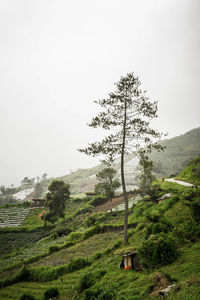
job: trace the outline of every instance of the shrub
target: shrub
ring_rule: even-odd
[[[79,282],[78,288],[79,292],[81,292],[90,287],[94,284],[94,278],[93,273],[89,272],[91,273],[86,273],[86,274],[82,276]]]
[[[190,205],[190,206],[192,210],[193,215],[197,223],[200,223],[200,199],[195,199]]]
[[[96,224],[96,225],[84,232],[83,240],[84,239],[86,239],[94,235],[102,232],[102,227],[98,224]]]
[[[96,252],[94,256],[93,257],[94,260],[97,260],[98,259],[103,255],[102,252]]]
[[[100,196],[95,196],[91,198],[93,199],[89,201],[89,205],[95,206],[103,204],[107,202],[108,201],[107,197],[99,195]]]
[[[162,233],[150,236],[150,238],[146,241],[144,241],[139,249],[139,255],[142,259],[144,264],[145,265],[149,268],[154,268],[155,266],[162,265],[166,265],[171,263],[178,257],[178,253],[176,241],[168,234]]]
[[[90,265],[91,263],[88,259],[82,258],[76,258],[72,260],[68,265],[68,273],[71,272],[78,270]]]
[[[69,234],[69,239],[73,241],[78,240],[82,237],[82,233],[80,232],[71,232],[70,236]]]
[[[165,233],[169,232],[172,228],[172,225],[166,220],[162,218],[161,220],[160,218],[160,222],[156,223],[151,223],[148,225],[147,226],[146,230],[146,234],[145,238],[147,239],[150,235],[159,233],[163,232]]]
[[[100,285],[102,286],[93,287],[89,289],[86,289],[84,293],[84,300],[95,300],[93,299],[102,300],[110,300],[114,299],[114,298],[116,294],[116,289],[114,287],[110,286]]]
[[[82,276],[79,282],[78,289],[80,292],[84,291],[84,290],[89,288],[90,287],[94,284],[106,274],[106,271],[104,270],[98,270],[98,271],[86,273],[86,274]]]
[[[92,214],[94,215],[87,217],[89,218],[86,218],[85,222],[86,226],[87,226],[90,227],[88,226],[93,226],[97,220],[97,215],[96,214]]]
[[[60,250],[60,248],[59,247],[55,245],[56,246],[50,246],[49,249],[49,254],[51,254]]]
[[[57,236],[67,235],[71,233],[72,231],[72,229],[65,226],[58,226],[60,227],[56,227],[53,231],[52,233]]]
[[[21,295],[19,299],[22,300],[35,300],[35,297],[29,294],[25,293]]]
[[[47,289],[44,294],[44,298],[45,300],[53,298],[58,296],[59,294],[59,292],[57,288],[56,287],[52,287],[48,289]]]

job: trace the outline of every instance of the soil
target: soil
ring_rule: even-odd
[[[101,205],[95,206],[95,207],[94,211],[97,212],[105,212],[110,210],[110,203],[109,201]],[[112,200],[112,208],[114,208],[119,205],[124,203],[124,197],[122,196],[117,196],[119,197],[114,197]],[[136,194],[133,192],[128,194],[128,198],[130,198],[134,196]]]
[[[170,283],[166,277],[165,276],[165,275],[160,272],[159,272],[155,274],[154,279],[155,285],[150,295],[151,296],[155,296],[159,293],[157,292],[166,288],[170,285]]]

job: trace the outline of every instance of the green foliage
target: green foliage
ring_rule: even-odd
[[[148,155],[147,155],[145,150],[140,150],[142,151],[139,151],[140,158],[139,165],[140,170],[139,183],[139,188],[141,192],[142,195],[149,195],[152,188],[152,184],[155,179],[155,177],[152,173],[153,169],[153,162],[150,160],[149,159]]]
[[[60,250],[60,248],[58,246],[54,245],[55,246],[50,246],[49,249],[49,254],[51,254]]]
[[[95,300],[93,299],[102,300],[111,300],[115,298],[116,294],[116,289],[113,287],[109,285],[97,285],[89,289],[87,289],[85,290],[83,299],[86,300]]]
[[[191,210],[192,208],[193,215],[197,223],[200,224],[200,198],[196,199],[190,204]]]
[[[26,293],[25,293],[21,295],[19,299],[20,300],[35,300],[35,297],[30,294]]]
[[[44,300],[52,299],[52,298],[60,296],[59,295],[59,291],[56,287],[52,287],[48,289],[47,289],[44,294]]]
[[[89,272],[83,275],[80,279],[78,285],[78,289],[81,293],[82,292],[86,289],[87,289],[93,285],[106,274],[106,271],[104,270],[100,270],[93,272]]]
[[[27,268],[25,264],[19,271],[17,274],[12,277],[2,280],[0,280],[0,288],[2,288],[19,282],[28,281],[30,276],[30,272],[28,268]]]
[[[97,196],[93,196],[92,198],[88,203],[88,205],[96,206],[101,205],[107,202],[108,200],[107,196],[99,195]]]
[[[99,181],[100,181],[99,183],[95,185],[95,193],[104,195],[111,201],[114,196],[115,192],[116,189],[120,187],[120,182],[118,179],[114,178],[116,176],[117,172],[117,171],[110,166],[107,166],[107,167],[100,171],[96,176]]]
[[[59,217],[63,219],[66,205],[66,201],[69,200],[70,192],[69,187],[70,189],[70,185],[61,180],[53,180],[49,187],[48,186],[49,191],[47,194],[47,206],[49,207],[50,213],[45,216],[45,220],[54,223]]]
[[[172,226],[166,219],[162,218],[158,221],[160,222],[156,222],[148,224],[146,228],[146,234],[145,238],[147,239],[152,235],[156,235],[154,234],[160,233],[162,232],[167,233],[172,230]]]
[[[171,263],[178,257],[178,253],[176,241],[168,234],[161,232],[161,233],[154,235],[150,236],[148,240],[144,241],[139,249],[139,254],[142,259],[143,263],[149,268],[153,268],[160,265],[166,265]]]

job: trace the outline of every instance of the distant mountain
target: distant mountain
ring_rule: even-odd
[[[165,151],[160,153],[153,151],[150,157],[153,160],[155,168],[154,170],[156,177],[167,177],[171,175],[176,175],[181,172],[184,168],[189,162],[200,154],[200,128],[196,128],[184,134],[174,138],[162,141],[161,144],[166,147]],[[93,191],[94,187],[97,182],[96,175],[104,166],[101,164],[95,167],[87,169],[79,169],[71,174],[60,177],[61,180],[68,181],[71,185],[71,192],[75,195],[84,193],[88,191]],[[139,161],[135,154],[128,154],[125,160],[125,174],[127,186],[128,190],[133,190],[137,184],[137,180],[138,170],[137,166]],[[119,177],[120,175],[120,161],[116,159],[115,167],[118,172]]]

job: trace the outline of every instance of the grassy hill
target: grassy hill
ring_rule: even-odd
[[[170,197],[159,204],[148,197],[141,198],[129,211],[129,245],[123,245],[123,225],[124,211],[110,213],[102,210],[106,199],[102,197],[73,198],[67,206],[64,219],[53,225],[47,224],[47,228],[37,215],[44,209],[33,209],[23,223],[17,228],[4,228],[0,230],[1,250],[0,260],[1,264],[0,279],[0,299],[19,299],[20,295],[27,293],[32,295],[37,299],[43,299],[44,294],[49,288],[56,287],[60,295],[58,299],[114,299],[118,300],[133,299],[160,299],[157,292],[174,283],[171,293],[164,299],[186,299],[195,300],[199,299],[200,290],[200,192],[197,188],[184,187],[175,183],[158,181],[154,188],[158,198],[165,194],[170,192]],[[144,269],[140,271],[119,269],[122,255],[136,250]],[[190,172],[190,165],[185,170],[185,179]],[[192,180],[197,180],[194,176]]]
[[[200,155],[200,127],[187,132],[183,135],[166,140],[161,142],[162,145],[166,147],[165,151],[160,153],[153,152],[150,156],[154,163],[155,168],[155,172],[158,177],[164,177],[172,175],[176,175],[182,171],[191,160]]]
[[[188,165],[177,177],[177,178],[185,181],[190,182],[197,185],[200,185],[200,156],[198,156],[198,157],[191,161]]]

